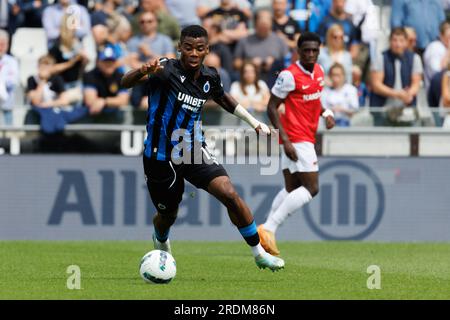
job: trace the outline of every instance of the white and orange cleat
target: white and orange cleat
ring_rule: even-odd
[[[279,256],[280,252],[276,244],[275,234],[265,229],[263,225],[262,224],[258,226],[257,231],[259,235],[260,239],[261,246],[269,253],[272,255]]]

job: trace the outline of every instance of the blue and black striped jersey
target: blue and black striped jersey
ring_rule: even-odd
[[[219,75],[216,69],[208,67],[202,65],[198,79],[194,80],[193,75],[184,70],[179,60],[163,58],[159,61],[164,68],[159,74],[150,76],[146,84],[148,92],[147,137],[144,143],[145,147],[144,152],[145,156],[163,161],[170,160],[173,148],[181,142],[190,146],[187,150],[192,150],[195,141],[204,144],[204,138],[201,128],[201,113],[204,103],[209,99],[220,98],[224,93]],[[175,139],[171,141],[173,132]]]

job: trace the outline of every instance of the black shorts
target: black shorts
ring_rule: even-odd
[[[203,161],[199,164],[175,164],[171,161],[161,161],[149,158],[144,155],[143,160],[146,183],[153,203],[156,209],[161,213],[172,212],[176,210],[181,202],[184,191],[184,178],[196,187],[206,190],[210,182],[215,178],[221,176],[229,176],[222,165],[216,162],[212,163],[207,163]]]

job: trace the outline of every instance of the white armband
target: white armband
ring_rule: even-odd
[[[238,104],[235,109],[233,113],[235,115],[241,119],[246,122],[254,129],[255,129],[259,126],[261,126],[262,131],[266,134],[270,134],[270,130],[268,126],[254,118],[242,105]]]
[[[233,113],[235,115],[246,122],[254,129],[259,125],[259,121],[252,116],[242,105],[238,104],[235,109]]]
[[[334,114],[332,110],[328,109],[327,109],[322,113],[322,117],[325,118],[329,116],[330,116],[334,118]]]

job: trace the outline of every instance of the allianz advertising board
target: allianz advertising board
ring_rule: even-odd
[[[0,239],[85,240],[93,239],[150,240],[152,231],[152,217],[156,210],[150,200],[145,182],[141,158],[119,156],[44,155],[40,156],[0,156]],[[279,240],[354,240],[377,241],[450,241],[450,158],[330,158],[319,158],[320,172],[320,192],[310,203],[290,216],[278,233]],[[179,217],[171,232],[171,238],[175,240],[240,240],[239,232],[231,225],[225,208],[209,194],[186,183],[185,191],[179,212]],[[238,192],[251,208],[257,224],[262,223],[269,212],[272,200],[283,185],[280,169],[262,175],[261,164],[224,164]]]

